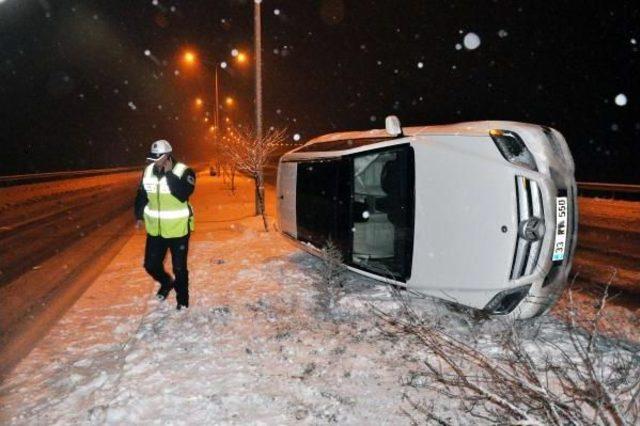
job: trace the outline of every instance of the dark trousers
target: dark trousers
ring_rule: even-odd
[[[187,261],[189,241],[189,233],[186,236],[178,238],[163,238],[159,236],[153,236],[147,235],[145,251],[144,267],[149,274],[165,288],[171,286],[171,277],[165,270],[163,264],[167,251],[171,251],[172,264],[175,280],[173,284],[176,293],[176,297],[178,304],[188,306],[189,297],[188,290],[188,276]]]

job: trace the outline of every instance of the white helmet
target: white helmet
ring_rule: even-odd
[[[151,146],[150,152],[146,160],[152,161],[156,161],[166,154],[170,154],[172,152],[172,148],[168,141],[164,140],[156,140]]]

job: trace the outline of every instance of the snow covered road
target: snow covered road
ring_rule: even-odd
[[[131,235],[131,202],[140,174],[134,172],[51,181],[0,188],[0,294],[4,303],[0,313],[0,376],[26,354],[96,278]]]

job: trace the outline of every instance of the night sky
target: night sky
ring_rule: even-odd
[[[550,125],[564,133],[575,157],[577,180],[640,183],[640,98],[638,57],[640,46],[640,2],[570,1],[530,2],[504,1],[421,1],[263,0],[263,38],[265,126],[287,127],[291,136],[301,134],[302,142],[325,132],[383,127],[386,114],[397,114],[405,125],[423,125],[487,119],[507,119]],[[178,157],[190,161],[208,158],[212,142],[203,117],[213,110],[213,66],[205,64],[187,70],[179,59],[186,46],[195,50],[205,61],[229,61],[228,69],[220,69],[222,94],[239,100],[235,107],[222,112],[237,123],[253,124],[253,64],[242,67],[232,64],[231,49],[246,51],[253,60],[253,2],[249,0],[187,1],[169,0],[115,1],[0,0],[0,141],[3,148],[0,175],[142,164],[151,141],[164,137],[172,143]],[[200,95],[205,107],[197,109],[193,101]]]

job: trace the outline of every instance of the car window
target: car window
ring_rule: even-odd
[[[358,155],[353,158],[353,190],[352,205],[353,217],[351,263],[357,267],[398,280],[405,280],[410,274],[413,240],[413,166],[410,156],[410,148],[407,146]]]
[[[339,151],[351,149],[362,146],[369,145],[390,140],[393,138],[389,137],[390,138],[371,138],[351,139],[341,140],[322,142],[318,142],[306,145],[296,151],[297,153],[312,152],[318,152]]]
[[[345,257],[350,251],[350,225],[351,163],[350,159],[340,158],[341,159],[308,161],[298,163],[296,187],[296,218],[298,240],[312,244],[319,249],[324,248],[330,239]]]

